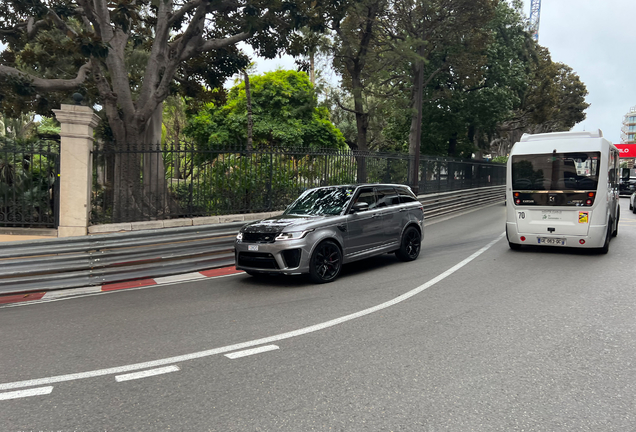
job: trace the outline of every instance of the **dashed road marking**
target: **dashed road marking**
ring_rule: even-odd
[[[262,347],[251,349],[225,354],[225,356],[231,359],[235,359],[248,356],[266,352],[276,350],[280,348],[275,345],[268,345]]]
[[[0,400],[4,400],[15,399],[34,396],[50,394],[53,390],[53,386],[48,386],[46,387],[36,388],[32,389],[15,391],[12,392],[0,393]]]
[[[115,376],[116,381],[120,382],[138,379],[159,375],[179,371],[179,367],[173,365],[168,367],[159,368],[138,372]]]

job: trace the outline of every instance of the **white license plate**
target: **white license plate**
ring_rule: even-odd
[[[556,245],[565,246],[566,244],[566,239],[564,238],[551,238],[539,237],[538,239],[539,244],[552,245]]]
[[[248,251],[258,251],[258,245],[248,245]]]

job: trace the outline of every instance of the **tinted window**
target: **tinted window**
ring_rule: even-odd
[[[337,188],[326,188],[314,189],[307,191],[298,198],[283,214],[312,215],[335,215],[340,214],[349,201],[352,195],[353,189],[349,187],[341,187]]]
[[[398,189],[400,200],[403,203],[413,202],[417,202],[417,199],[411,190],[403,187],[399,188]]]
[[[377,208],[384,207],[400,204],[400,200],[398,195],[396,191],[393,187],[382,186],[376,188],[377,198]]]
[[[369,209],[372,209],[378,206],[377,205],[376,196],[373,188],[368,187],[364,188],[361,188],[354,202],[365,202],[369,205]]]
[[[513,189],[541,191],[554,190],[596,190],[597,188],[600,160],[600,152],[578,152],[576,153],[555,153],[531,155],[517,155],[512,157],[512,173]]]

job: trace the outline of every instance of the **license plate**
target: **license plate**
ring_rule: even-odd
[[[248,251],[258,251],[258,245],[248,245]]]
[[[539,244],[552,245],[556,245],[565,246],[566,244],[566,239],[564,238],[550,238],[540,237],[538,238],[538,242]]]

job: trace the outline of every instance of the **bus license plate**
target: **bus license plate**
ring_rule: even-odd
[[[539,244],[552,245],[556,245],[565,246],[566,244],[566,239],[564,238],[551,238],[539,237],[538,240],[539,240]]]

